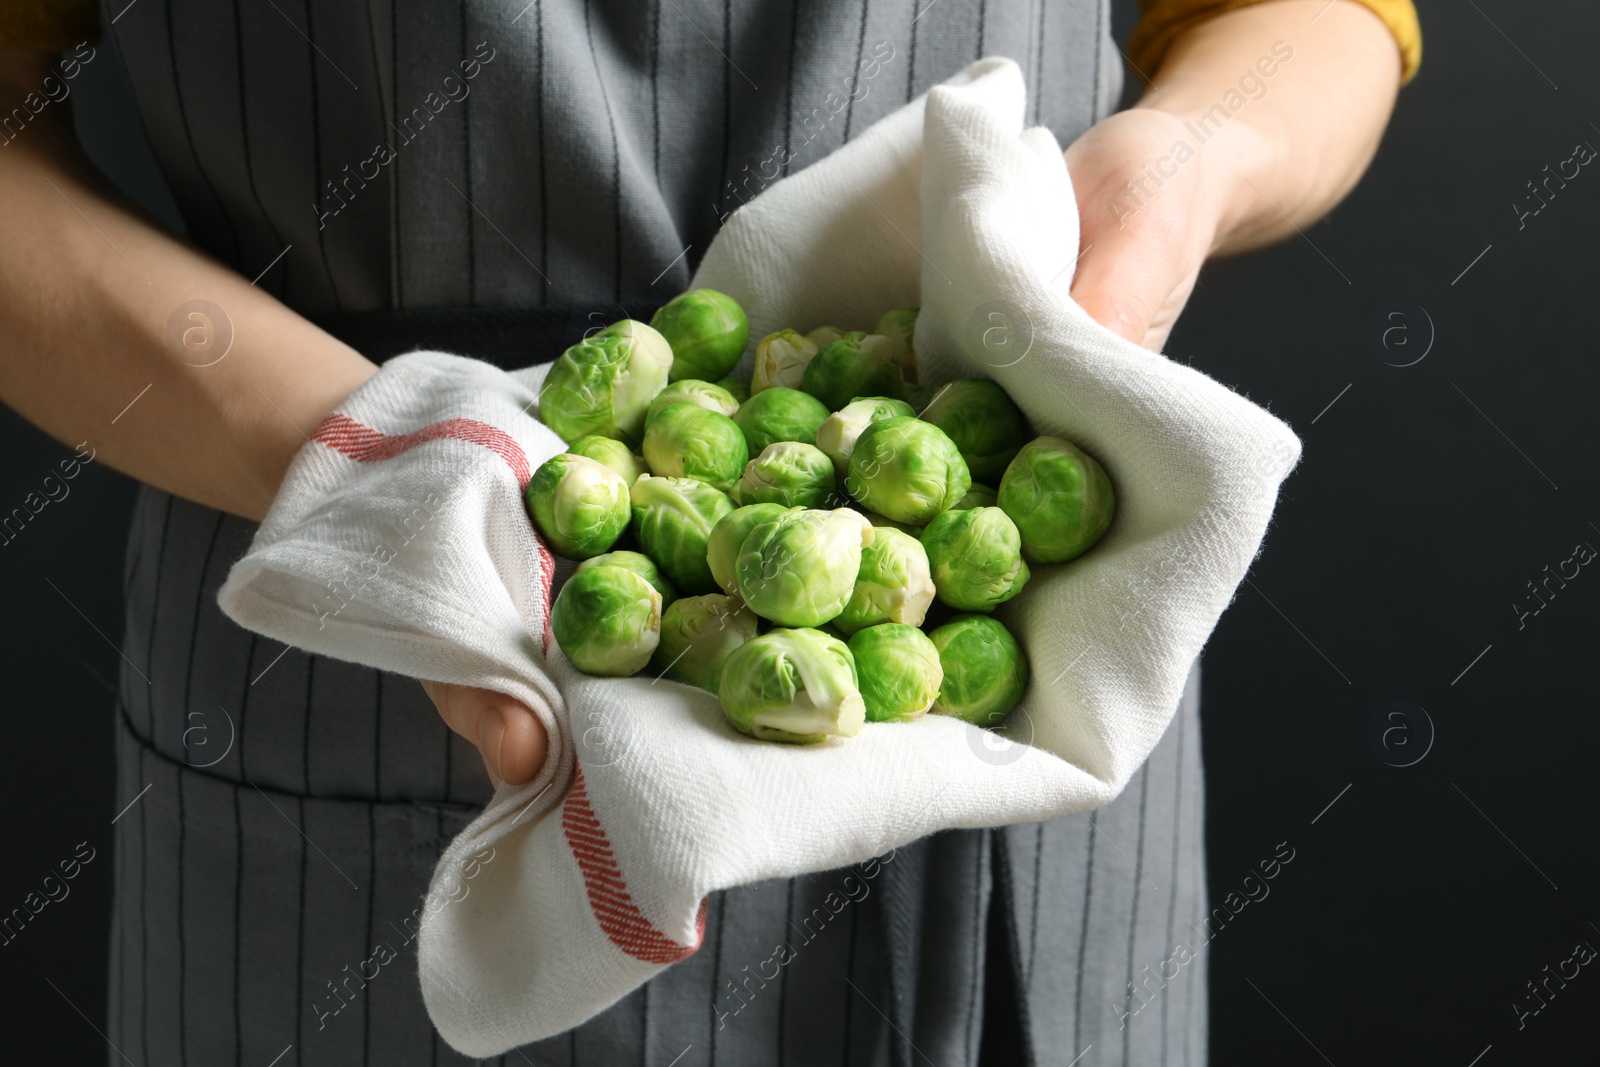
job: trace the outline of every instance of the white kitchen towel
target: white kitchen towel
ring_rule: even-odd
[[[549,596],[564,574],[530,528],[519,497],[532,469],[562,446],[532,415],[543,368],[512,374],[435,352],[394,359],[320,427],[297,459],[251,550],[228,577],[220,603],[239,624],[310,651],[406,674],[497,689],[531,705],[551,732],[551,759],[532,785],[503,789],[440,859],[419,937],[420,976],[430,1015],[446,1041],[465,1054],[484,1058],[580,1024],[700,945],[709,891],[855,863],[938,830],[1050,819],[1102,806],[1117,795],[1171,721],[1189,668],[1254,558],[1300,443],[1282,422],[1204,375],[1126,342],[1089,320],[1068,295],[1078,243],[1076,205],[1060,148],[1045,130],[1023,131],[1024,80],[1012,61],[982,60],[815,165],[774,185],[729,218],[693,281],[731,293],[749,312],[753,338],[783,326],[864,328],[884,309],[921,304],[915,343],[925,383],[981,374],[1002,383],[1041,432],[1071,438],[1102,460],[1118,489],[1117,519],[1094,551],[1066,565],[1037,567],[1029,587],[999,612],[1027,649],[1033,677],[1022,704],[998,733],[936,715],[908,724],[867,724],[857,738],[801,747],[758,742],[727,728],[713,695],[655,677],[591,678],[573,670],[549,635]],[[469,865],[473,892],[457,894]]]

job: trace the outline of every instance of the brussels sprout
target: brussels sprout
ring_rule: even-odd
[[[749,457],[744,435],[736,424],[725,415],[685,402],[678,402],[660,412],[646,429],[643,446],[644,456],[654,474],[672,477],[684,477],[704,481],[725,493],[738,480]]]
[[[567,349],[552,365],[539,396],[539,418],[568,443],[591,433],[636,444],[642,435],[646,407],[666,383],[673,359],[668,342],[651,327],[633,320],[622,320]]]
[[[943,673],[941,688],[931,710],[936,713],[950,715],[978,726],[993,726],[1006,716],[1021,699],[1028,680],[1028,666],[1022,650],[1008,630],[997,620],[987,616],[963,615],[932,631],[929,637],[938,650]]]
[[[581,456],[563,453],[552,457],[539,467],[527,487],[524,498],[527,509],[537,528],[558,554],[581,560],[608,551],[627,526],[629,515],[628,484],[619,474],[597,461]]]
[[[812,629],[829,637],[840,641],[847,644],[850,636],[839,630],[833,623],[828,623]]]
[[[1042,435],[1025,445],[1008,467],[998,489],[998,504],[1020,529],[1024,557],[1035,562],[1059,562],[1075,558],[1095,544],[1110,525],[1116,508],[1112,483],[1101,464],[1067,440]]]
[[[755,612],[781,626],[814,627],[835,619],[852,595],[860,567],[862,547],[872,542],[876,531],[861,514],[845,508],[832,511],[794,510],[751,529],[741,544],[734,569],[739,595]]]
[[[761,340],[757,347],[750,389],[752,394],[774,387],[799,388],[806,368],[819,349],[818,344],[789,328],[769,335]]]
[[[816,743],[831,736],[852,737],[859,733],[865,717],[864,702],[858,689],[855,665],[846,644],[815,629],[777,629],[749,640],[734,650],[723,663],[719,695],[727,722],[737,730],[759,739],[795,743]]]
[[[734,377],[724,377],[714,383],[727,391],[740,405],[749,399],[752,391],[750,383]]]
[[[660,594],[644,577],[625,567],[603,566],[577,570],[563,585],[551,609],[551,627],[560,649],[579,670],[592,675],[623,676],[634,674],[646,665],[659,642],[662,607]]]
[[[834,492],[834,468],[828,457],[816,447],[801,442],[781,441],[769,445],[747,464],[738,486],[738,500],[740,504],[775,503],[790,507],[819,508],[825,505]]]
[[[850,599],[832,623],[845,634],[886,623],[921,626],[936,592],[927,553],[915,537],[891,528],[876,528],[872,542],[862,549],[861,562]]]
[[[855,661],[859,688],[864,702],[866,720],[870,722],[905,722],[920,718],[932,707],[943,683],[943,671],[938,650],[928,636],[912,624],[887,623],[863,629],[850,638],[848,646]]]
[[[846,491],[869,509],[902,523],[925,524],[965,495],[971,484],[967,466],[953,443],[938,427],[911,417],[897,416],[869,424],[857,439],[849,460]]]
[[[760,503],[738,507],[716,523],[708,539],[707,552],[708,566],[717,585],[730,596],[737,596],[736,565],[740,548],[747,534],[758,525],[773,521],[791,509],[775,503]]]
[[[647,409],[645,424],[647,434],[650,424],[661,411],[675,403],[684,402],[730,417],[738,408],[739,402],[729,391],[720,385],[695,379],[684,378],[670,383],[651,402]]]
[[[804,335],[806,339],[812,342],[819,349],[826,346],[844,335],[845,331],[835,326],[825,325],[815,328]]]
[[[750,400],[740,406],[733,418],[744,434],[750,454],[758,454],[773,442],[786,440],[814,443],[819,428],[830,412],[820,401],[804,392],[783,387],[770,387],[751,396]]]
[[[633,484],[630,495],[634,522],[639,542],[645,552],[684,594],[697,594],[715,591],[716,586],[706,561],[708,537],[716,522],[734,509],[733,502],[723,493],[704,482],[683,478],[645,475]]]
[[[1027,439],[1028,431],[1020,410],[1000,386],[990,380],[973,378],[953,381],[940,388],[919,414],[920,418],[943,429],[962,453],[973,479],[991,483],[998,480]]]
[[[570,454],[583,456],[601,463],[617,473],[630,486],[638,477],[646,472],[643,462],[622,442],[613,438],[597,435],[587,435],[569,444],[567,449]]]
[[[737,600],[719,593],[678,599],[662,613],[660,642],[651,661],[652,668],[661,676],[717,693],[723,664],[732,651],[757,635],[758,618]]]
[[[680,294],[664,305],[653,316],[651,323],[668,341],[673,355],[670,377],[673,381],[689,378],[712,381],[728,374],[741,357],[748,341],[748,322],[744,311],[733,298],[712,289],[697,289]]]
[[[914,413],[920,414],[934,398],[936,394],[934,390],[917,385],[907,385],[902,395],[909,406],[913,409]]]
[[[952,506],[952,510],[997,506],[997,491],[982,484],[973,483],[966,494]]]
[[[870,524],[879,529],[891,529],[916,539],[920,539],[923,529],[921,525],[899,522],[872,511],[862,511]]]
[[[881,316],[874,325],[871,332],[888,337],[900,345],[899,360],[906,382],[916,382],[917,375],[913,342],[915,325],[919,308],[904,308],[890,311]]]
[[[965,510],[949,510],[934,518],[924,529],[920,544],[926,550],[940,601],[962,611],[986,612],[1016,595],[1029,580],[1030,572],[1021,555],[1021,540],[1014,522],[999,508],[984,507]]]
[[[802,379],[801,389],[820,400],[830,412],[842,408],[856,397],[887,396],[898,397],[904,388],[895,342],[881,335],[850,332],[820,349],[807,366]]]
[[[677,591],[648,556],[636,551],[618,550],[595,556],[581,562],[577,569],[582,570],[600,566],[615,566],[634,571],[643,577],[661,594],[663,611],[679,598]]]
[[[829,416],[816,431],[816,443],[832,461],[837,475],[841,480],[847,475],[849,456],[861,432],[873,422],[897,416],[912,416],[916,413],[903,401],[886,397],[863,397],[854,400]]]

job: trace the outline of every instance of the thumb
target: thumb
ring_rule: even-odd
[[[543,724],[528,706],[503,695],[486,689],[422,680],[421,684],[450,729],[477,746],[490,778],[496,787],[503,782],[514,785],[524,784],[537,776],[545,761],[548,745],[548,735]]]
[[[1150,227],[1126,218],[1084,231],[1082,254],[1074,276],[1071,295],[1092,319],[1135,344],[1144,345],[1156,315],[1167,302],[1180,279],[1174,266],[1179,258],[1159,234],[1150,233]]]

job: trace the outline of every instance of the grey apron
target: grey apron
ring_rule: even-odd
[[[703,0],[323,4],[144,0],[112,29],[153,148],[198,244],[375,359],[430,344],[511,366],[552,358],[588,325],[647,310],[684,287],[725,214],[776,174],[805,166],[982,54],[1010,55],[1028,74],[1034,119],[1066,143],[1113,106],[1121,79],[1104,5],[1091,0],[717,3]],[[475,750],[448,731],[414,681],[293,651],[235,628],[215,607],[216,589],[253,534],[251,524],[146,488],[139,497],[128,554],[126,648],[119,727],[119,797],[143,796],[117,824],[109,1038],[139,1064],[449,1064],[465,1062],[434,1036],[419,998],[414,957],[415,917],[435,858],[490,794]],[[1194,678],[1178,720],[1123,797],[1094,815],[1002,830],[942,833],[896,852],[868,880],[858,869],[763,883],[712,895],[703,948],[578,1029],[500,1057],[507,1064],[745,1064],[1204,1063],[1205,955],[1151,994],[1155,971],[1205,914],[1197,688]],[[781,941],[793,952],[775,978],[758,973]],[[841,891],[852,899],[837,915],[821,905]]]

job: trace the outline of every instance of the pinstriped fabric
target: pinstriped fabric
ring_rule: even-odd
[[[684,285],[726,213],[779,173],[810,164],[980,54],[1013,55],[1036,90],[1037,117],[1066,142],[1107,110],[1121,78],[1098,2],[844,0],[549,0],[422,5],[401,0],[273,5],[166,0],[130,10],[114,30],[152,141],[200,243],[250,277],[293,245],[261,283],[304,314],[448,304],[652,304]],[[215,608],[215,587],[252,535],[251,525],[148,490],[140,495],[128,565],[128,649],[150,682],[124,668],[119,795],[152,789],[119,825],[110,1036],[151,1063],[466,1063],[436,1040],[419,1000],[412,956],[415,916],[435,856],[489,795],[476,751],[448,731],[414,682],[303,654],[237,631]],[[1164,959],[1178,931],[1204,914],[1198,728],[1193,699],[1128,794],[1093,816],[998,831],[944,833],[901,850],[869,879],[858,869],[743,887],[709,897],[701,949],[579,1029],[500,1058],[542,1064],[892,1064],[976,1062],[985,1014],[983,973],[990,954],[1014,957],[1035,1062],[1067,1064],[1086,1043],[1131,1063],[1204,1063],[1204,971],[1193,965],[1119,1031],[1129,978]],[[1005,911],[1010,953],[990,953],[989,908]],[[461,60],[478,57],[477,76],[463,80]],[[847,81],[876,55],[875,74]]]
[[[261,253],[275,258],[286,245],[263,201],[256,182],[249,110],[250,95],[247,88],[241,0],[234,0],[234,69],[240,153],[238,161],[242,168],[245,186],[255,211],[270,235],[270,240]],[[286,296],[285,270],[280,262],[275,264],[269,259],[271,278],[263,276],[258,283],[282,298]],[[255,263],[256,247],[260,245],[257,228],[247,227],[245,232],[254,240],[254,244],[248,244],[241,250],[248,262]]]
[[[1182,847],[1184,843],[1183,824],[1186,815],[1184,785],[1185,756],[1184,743],[1188,730],[1188,716],[1179,718],[1173,782],[1175,800],[1172,815],[1174,829],[1171,854],[1168,869],[1174,873],[1173,885],[1168,895],[1165,944],[1171,945],[1176,938],[1181,888],[1176,875],[1184,858]],[[1172,998],[1163,998],[1161,1006],[1161,1063],[1167,1063],[1172,1044],[1171,1019]],[[1203,900],[1204,894],[1194,894]]]
[[[194,175],[205,192],[207,201],[215,210],[214,218],[220,221],[221,231],[218,236],[225,234],[234,259],[239,255],[239,242],[238,231],[210,173],[206,161],[197,149],[194,131],[190,118],[190,104],[183,85],[171,0],[163,5],[167,42],[167,58],[170,65],[171,85],[178,127],[194,168]]]
[[[459,83],[472,92],[459,100],[446,95],[445,77],[460,74],[457,63],[473,54],[459,52],[465,7],[445,4],[400,4],[394,8],[396,120],[387,137],[369,138],[373,143],[347,146],[355,160],[367,157],[379,141],[393,146],[397,159],[383,170],[394,174],[400,203],[401,239],[405,254],[401,267],[402,289],[408,301],[420,306],[467,304],[471,302],[472,251],[466,236],[472,231],[475,202],[494,219],[496,210],[476,189],[468,190],[466,143],[467,105],[476,107],[485,90],[506,71],[491,63],[476,80]],[[343,214],[329,221],[329,230],[347,228]],[[485,154],[499,155],[498,145],[489,145]]]
[[[404,286],[404,267],[409,258],[405,253],[407,238],[404,228],[403,199],[398,192],[404,162],[394,158],[389,165],[390,232],[389,236],[391,291],[391,307],[408,307]],[[389,0],[386,25],[381,29],[388,42],[389,66],[386,73],[388,107],[384,129],[385,136],[392,131],[399,135],[400,108],[399,103],[400,75],[398,11],[400,0]],[[379,27],[374,25],[375,44],[381,39]]]
[[[310,76],[311,104],[309,115],[311,126],[310,146],[314,174],[325,175],[323,153],[322,118],[323,101],[322,82],[323,72],[314,55],[316,26],[313,21],[310,0],[305,0],[303,9],[306,28],[302,35],[306,38],[306,61]],[[326,227],[319,225],[316,235],[317,245],[324,268],[327,273],[335,311],[342,311],[344,306],[340,293],[340,276],[335,274],[328,254],[328,238]]]
[[[1035,89],[1031,99],[1031,120],[1036,124],[1039,119],[1046,70],[1045,61],[1047,0],[1037,0],[1038,20],[1033,35],[1033,72],[1032,83]]]
[[[536,167],[538,178],[539,199],[538,234],[540,245],[540,267],[537,272],[543,284],[538,289],[541,307],[549,304],[551,285],[548,274],[550,268],[549,245],[549,189],[547,181],[548,145],[546,126],[546,64],[544,30],[544,3],[536,4],[535,19],[538,117],[537,122],[539,133]],[[657,153],[656,171],[659,184],[659,153]],[[659,124],[656,135],[659,142]]]
[[[910,5],[909,42],[906,74],[905,97],[908,101],[918,95],[916,83],[918,32],[916,25],[921,13],[920,6],[915,0]]]
[[[251,278],[288,247],[269,285],[305,313],[486,303],[640,302],[686,280],[728,208],[788,168],[799,130],[803,166],[982,53],[1011,55],[1021,63],[1035,91],[1036,117],[1065,142],[1092,122],[1099,99],[1114,99],[1119,64],[1105,62],[1104,5],[1096,0],[1047,0],[1004,6],[980,0],[824,0],[735,4],[724,0],[538,0],[531,6],[474,0],[439,6],[372,0],[274,5],[168,0],[129,11],[114,27],[151,140],[198,242]],[[854,83],[861,55],[891,57]],[[654,287],[651,282],[687,247],[691,251]],[[476,62],[476,77],[463,77],[462,62]]]
[[[602,65],[593,27],[594,0],[585,0],[583,7],[584,36],[594,65],[594,80],[598,89],[611,144],[610,169],[605,186],[609,193],[612,283],[613,299],[620,303],[622,298],[624,264],[623,259],[623,201],[627,191],[623,184],[622,145],[618,131],[618,120],[607,84],[607,74]]]
[[[470,207],[474,194],[474,169],[479,160],[473,151],[471,119],[472,107],[470,95],[461,100],[462,150],[464,187],[462,194]],[[476,232],[478,227],[476,211],[468,213],[465,229],[467,273],[467,304],[477,304]],[[458,53],[464,55],[468,53],[469,27],[469,10],[466,1],[462,0],[458,10]]]
[[[1206,906],[1203,842],[1203,790],[1199,746],[1199,671],[1195,671],[1173,724],[1122,797],[1091,815],[1003,830],[1011,881],[1011,906],[1028,1023],[1038,1064],[1067,1063],[1092,1044],[1098,1063],[1135,1065],[1205,1063],[1205,958],[1189,924]],[[1180,967],[1179,943],[1203,954]]]
[[[1150,788],[1150,770],[1147,763],[1139,772],[1139,807],[1137,841],[1130,861],[1137,876],[1132,883],[1131,912],[1127,925],[1128,933],[1126,979],[1129,987],[1134,983],[1141,915],[1140,906],[1145,882],[1150,880],[1144,873],[1146,829]],[[1131,1062],[1131,1041],[1133,1032],[1130,1026],[1122,1025],[1121,1030],[1124,1062]],[[1146,902],[1145,916],[1150,911]],[[1152,881],[1151,889],[1159,889]]]
[[[313,77],[316,162],[324,201],[330,180],[338,190],[333,202],[344,201],[337,216],[317,232],[321,249],[336,281],[335,306],[358,308],[384,304],[389,296],[386,242],[373,238],[384,233],[387,213],[386,175],[380,171],[375,177],[361,164],[370,154],[374,137],[383,127],[382,95],[370,26],[369,10],[365,3],[307,3],[304,28],[311,41],[302,43]],[[308,204],[301,211],[315,217]]]

